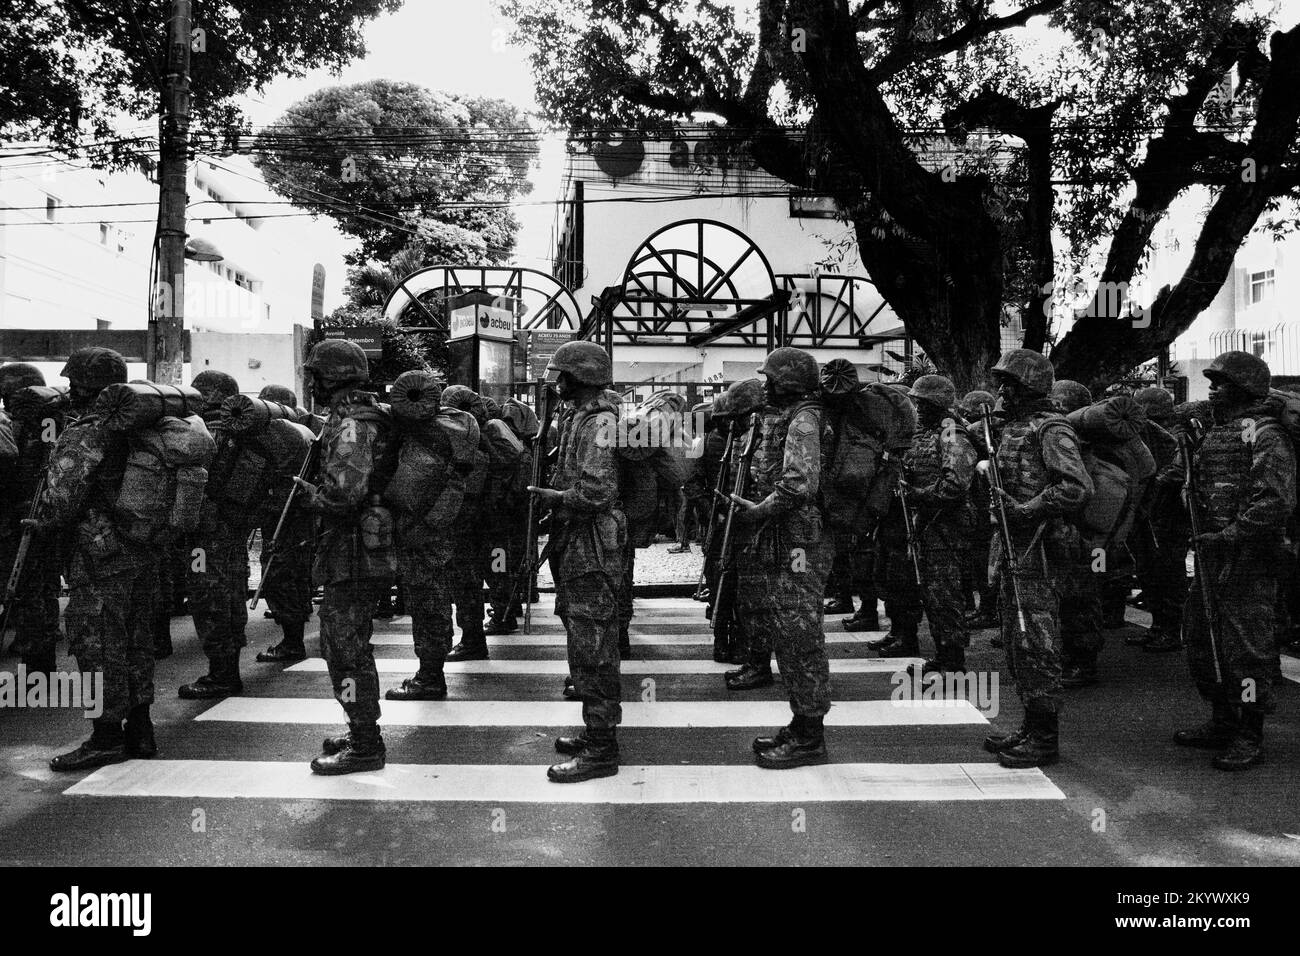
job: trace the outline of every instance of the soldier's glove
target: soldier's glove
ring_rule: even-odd
[[[1035,524],[1038,519],[1031,513],[1027,507],[1016,500],[1012,495],[1001,488],[993,487],[992,491],[1002,499],[1008,524],[1017,528]],[[997,505],[994,501],[994,513],[997,514]]]
[[[538,506],[545,511],[551,510],[558,507],[561,503],[563,498],[563,493],[553,489],[542,488],[537,486],[528,486],[527,490],[536,496]]]
[[[302,489],[302,492],[309,496],[314,496],[317,492],[317,486],[298,476],[294,476],[293,481],[295,485]]]
[[[1235,529],[1236,525],[1230,525],[1218,532],[1204,532],[1197,536],[1197,543],[1212,548],[1222,548],[1239,540],[1241,536]]]
[[[46,523],[39,519],[33,518],[22,518],[19,525],[25,530],[29,529],[34,532],[39,532],[47,527]]]

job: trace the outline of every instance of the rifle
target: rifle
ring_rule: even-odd
[[[919,561],[919,541],[917,535],[915,520],[907,501],[905,479],[900,475],[897,491],[902,509],[908,553],[913,567],[915,583],[920,588],[924,588],[924,583]]]
[[[543,378],[536,381],[539,427],[532,451],[531,476],[530,484],[534,487],[543,487],[547,437],[551,419],[555,410],[556,392]],[[526,530],[526,543],[520,570],[512,584],[507,606],[513,601],[514,590],[522,580],[527,591],[526,597],[531,599],[532,581],[541,563],[537,555],[537,541],[539,533],[535,495],[529,493]],[[524,634],[531,634],[531,601],[523,600]]]
[[[709,507],[709,522],[703,547],[704,557],[697,583],[695,599],[701,601],[705,585],[708,562],[717,523],[718,502],[726,497],[724,491],[729,479],[730,462],[735,433],[735,425],[733,421],[729,426],[726,440],[722,454],[718,473]]]
[[[0,638],[8,628],[13,606],[35,530],[31,524],[25,524],[10,574],[7,581],[0,610]],[[46,483],[46,476],[43,469],[41,476],[36,486],[27,518],[33,521],[37,519],[41,499]]]
[[[714,661],[725,662],[730,658],[731,644],[731,630],[738,579],[732,552],[734,548],[733,526],[738,504],[730,499],[724,526],[723,539],[718,561],[719,570],[712,612],[712,628],[714,636]],[[753,415],[744,444],[735,467],[732,491],[734,495],[743,498],[745,494],[750,465],[757,444],[758,422],[757,415]]]
[[[309,481],[316,468],[320,452],[321,439],[317,437],[311,444],[297,477],[290,489],[280,513],[272,538],[266,549],[267,555],[267,562],[261,569],[259,584],[250,603],[250,610],[256,609],[276,556],[281,537],[289,515],[294,504],[301,486],[298,481]]]
[[[982,422],[985,440],[989,452],[988,473],[993,490],[992,497],[996,503],[998,524],[1000,532],[1007,572],[1011,578],[1013,598],[1015,603],[1019,629],[1022,636],[1028,634],[1019,585],[1019,564],[1006,514],[1005,503],[1000,492],[1004,489],[996,459],[996,448],[991,431],[992,405],[983,404],[984,416]]]
[[[1193,450],[1191,437],[1185,429],[1178,437],[1179,447],[1185,470],[1184,485],[1186,501],[1191,528],[1195,575],[1198,583],[1216,682],[1222,684],[1223,680],[1218,650],[1217,627],[1218,616],[1215,598],[1208,576],[1205,549],[1199,539],[1203,529],[1203,524],[1199,500],[1199,489],[1193,466]],[[1194,420],[1189,425],[1199,429],[1199,423]]]

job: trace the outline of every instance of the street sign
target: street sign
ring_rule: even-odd
[[[570,330],[555,330],[535,329],[530,331],[527,378],[531,381],[544,377],[546,367],[556,350],[563,344],[574,339],[575,333]]]
[[[323,264],[316,263],[313,268],[310,314],[313,321],[320,321],[323,317],[323,307],[326,274]]]
[[[513,341],[515,329],[515,316],[510,310],[478,303],[451,310],[449,317],[449,340],[457,340],[476,334],[481,337],[498,341]]]
[[[325,339],[339,339],[353,342],[360,346],[368,359],[382,357],[382,332],[376,329],[349,327],[326,328],[323,333]]]

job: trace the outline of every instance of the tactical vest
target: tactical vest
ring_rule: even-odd
[[[1041,409],[1032,412],[1027,419],[1007,421],[1002,428],[996,458],[1004,489],[1018,501],[1024,503],[1036,497],[1048,485],[1048,474],[1042,454],[1042,434],[1044,428],[1070,428],[1063,415]]]
[[[321,434],[322,460],[328,460],[342,435],[344,421],[348,419],[376,425],[376,432],[372,449],[372,466],[367,495],[382,495],[396,468],[398,444],[386,406],[381,406],[373,393],[361,391],[348,392],[342,401],[334,406]]]
[[[910,479],[909,483],[918,487],[927,487],[938,479],[941,473],[941,445],[942,425],[932,427],[918,427],[905,458],[905,463],[909,471]]]
[[[581,463],[577,460],[578,436],[588,418],[605,412],[614,417],[614,426],[609,429],[609,440],[613,441],[616,434],[617,411],[614,405],[606,399],[598,397],[577,408],[561,423],[558,452],[551,480],[551,488],[562,491],[573,487],[581,473]]]
[[[815,425],[819,437],[821,473],[825,474],[827,443],[821,434],[823,408],[820,402],[812,400],[802,400],[785,407],[765,406],[760,414],[758,444],[754,450],[750,471],[749,500],[760,502],[773,492],[783,472],[784,464],[785,444],[790,425],[797,414],[805,410],[812,410]],[[821,500],[820,481],[817,502]]]
[[[1275,421],[1245,414],[1222,424],[1213,424],[1204,435],[1194,459],[1195,475],[1198,487],[1198,498],[1205,532],[1220,531],[1234,520],[1248,501],[1250,490],[1250,474],[1253,462],[1253,443],[1247,441],[1247,419],[1251,419],[1256,436],[1265,428],[1281,428]]]

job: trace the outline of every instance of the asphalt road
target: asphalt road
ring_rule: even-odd
[[[1232,865],[1300,863],[1300,689],[1288,679],[1267,734],[1269,762],[1245,774],[1226,774],[1210,769],[1207,754],[1173,747],[1169,735],[1204,715],[1180,654],[1146,655],[1112,634],[1101,660],[1102,684],[1072,693],[1062,723],[1063,760],[1045,771],[1002,772],[979,744],[990,725],[973,706],[957,712],[890,706],[896,687],[888,670],[858,671],[871,656],[830,617],[825,628],[842,639],[830,645],[837,708],[828,735],[832,766],[783,772],[753,770],[748,741],[784,709],[780,685],[740,696],[727,693],[709,657],[701,606],[690,601],[638,601],[636,670],[623,678],[628,723],[620,733],[624,771],[615,778],[566,787],[545,783],[544,767],[555,760],[551,739],[579,721],[578,704],[559,704],[564,652],[554,617],[540,609],[536,636],[502,638],[493,649],[493,666],[449,675],[449,705],[386,711],[389,767],[384,772],[322,781],[306,769],[322,735],[342,727],[325,672],[312,662],[294,669],[251,663],[252,653],[277,639],[277,629],[258,612],[249,620],[245,697],[220,703],[180,701],[174,689],[204,667],[188,618],[173,619],[176,654],[158,667],[155,714],[160,755],[87,774],[55,775],[45,762],[83,739],[88,729],[76,711],[0,709],[0,864],[199,864],[493,864]],[[396,685],[414,661],[406,619],[380,623],[377,650],[384,688]],[[1002,660],[984,631],[974,637],[969,667],[991,675]],[[1001,684],[996,728],[1018,725],[1021,711],[1009,681]],[[319,654],[312,619],[308,653]]]

